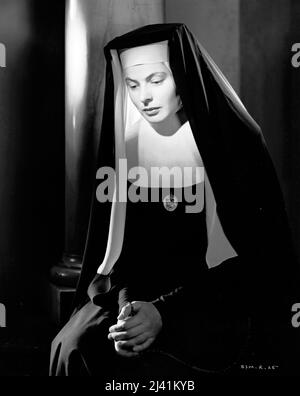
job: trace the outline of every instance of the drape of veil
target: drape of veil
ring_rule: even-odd
[[[125,185],[119,179],[122,173],[119,168],[120,164],[120,160],[126,158],[125,147],[125,135],[131,124],[137,122],[136,120],[142,117],[134,107],[131,102],[123,80],[124,80],[122,69],[117,51],[112,51],[112,63],[114,79],[115,113],[115,161],[116,177],[114,185],[114,197],[111,210],[110,226],[105,257],[97,271],[99,274],[108,275],[121,253],[124,236],[126,213],[126,202],[121,202],[119,198],[121,194],[120,186]],[[208,247],[206,257],[207,264],[209,268],[214,267],[226,260],[237,255],[224,233],[219,219],[217,213],[217,206],[212,189],[207,176],[204,181],[205,185],[206,203],[206,220],[208,243]]]
[[[184,24],[163,24],[146,26],[114,39],[105,48],[106,64],[106,85],[104,101],[103,119],[95,175],[97,169],[108,165],[116,170],[114,193],[117,194],[118,158],[125,158],[124,143],[124,135],[126,119],[126,91],[122,82],[121,70],[118,54],[119,50],[167,40],[169,48],[169,64],[188,120],[205,168],[205,182],[206,200],[209,204],[207,216],[207,230],[210,242],[206,258],[209,267],[221,265],[228,258],[238,256],[241,264],[252,263],[245,267],[245,279],[259,273],[257,288],[262,287],[272,273],[272,281],[269,285],[271,294],[277,290],[287,291],[289,287],[291,268],[295,262],[284,200],[272,161],[267,150],[264,138],[259,127],[249,114],[224,76],[204,49]],[[107,274],[117,260],[122,248],[125,220],[126,204],[115,202],[99,203],[94,193],[82,270],[74,305],[78,308],[85,300],[87,287],[97,272]],[[289,261],[289,268],[282,269],[282,261]],[[99,180],[95,180],[96,191]]]

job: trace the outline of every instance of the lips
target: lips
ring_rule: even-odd
[[[160,109],[160,107],[153,107],[149,108],[144,108],[143,111],[144,112],[148,115],[154,115],[158,114],[158,113]]]

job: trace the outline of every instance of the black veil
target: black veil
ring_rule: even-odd
[[[283,327],[289,327],[291,305],[296,301],[292,284],[296,273],[296,260],[282,191],[261,130],[246,110],[229,84],[207,53],[184,24],[157,24],[143,27],[116,38],[105,46],[106,68],[106,84],[103,117],[96,169],[105,166],[115,168],[114,105],[114,84],[111,51],[134,47],[167,40],[169,47],[169,57],[171,70],[197,145],[201,154],[218,206],[218,215],[227,236],[239,256],[239,277],[241,293],[250,293],[250,309],[264,321],[280,321]],[[87,289],[104,257],[109,226],[111,203],[98,203],[94,193],[82,270],[75,299],[75,309],[79,309],[87,300]],[[277,318],[271,318],[274,312]]]

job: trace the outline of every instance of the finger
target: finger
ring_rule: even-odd
[[[134,316],[126,318],[124,321],[123,325],[123,329],[127,331],[129,331],[128,330],[140,325],[143,325],[145,321],[145,319],[143,315],[139,313],[138,313],[134,315]]]
[[[144,325],[139,325],[127,331],[119,332],[113,332],[108,334],[108,339],[112,339],[116,341],[123,340],[128,340],[134,337],[136,337],[140,335],[145,332],[145,330]]]
[[[136,312],[140,310],[142,306],[142,302],[140,301],[132,301],[131,304],[133,308],[134,311]]]
[[[138,314],[134,316],[124,320],[120,321],[121,322],[114,325],[113,325],[109,328],[109,332],[115,332],[126,331],[143,323],[143,320],[141,315]]]
[[[149,339],[149,335],[146,333],[144,333],[127,341],[123,341],[123,345],[122,346],[126,347],[124,348],[129,348],[133,347],[137,345],[140,345],[144,343]]]
[[[130,316],[132,310],[131,305],[130,303],[129,303],[125,305],[121,310],[117,318],[119,320],[125,319],[126,317]]]
[[[134,357],[139,355],[139,353],[138,352],[130,351],[120,348],[116,348],[115,346],[115,350],[118,355],[125,357]]]
[[[117,332],[124,331],[125,329],[124,324],[125,326],[125,321],[121,321],[109,327],[109,332]]]
[[[117,341],[121,340],[125,340],[129,339],[127,337],[127,333],[125,332],[113,332],[108,334],[108,339],[111,340]]]
[[[126,318],[134,316],[140,309],[142,306],[141,302],[135,301],[127,303],[125,306],[123,306],[117,318],[118,320],[123,320]]]
[[[150,346],[153,342],[155,338],[153,337],[151,337],[147,339],[144,343],[134,346],[133,349],[134,352],[140,352],[144,350]]]

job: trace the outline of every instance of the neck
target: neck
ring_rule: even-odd
[[[180,109],[176,114],[169,117],[163,121],[158,123],[151,123],[152,128],[158,133],[161,135],[166,136],[171,136],[175,134],[178,130],[187,120],[186,114],[185,113],[183,109]]]

